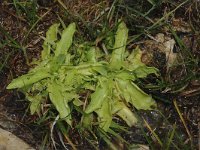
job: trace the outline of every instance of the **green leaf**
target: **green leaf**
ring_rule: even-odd
[[[41,56],[42,60],[47,59],[50,54],[51,46],[57,39],[58,27],[61,25],[59,24],[54,24],[51,26],[50,27],[46,34],[46,38],[43,44],[43,50],[41,54]]]
[[[48,85],[47,91],[49,92],[49,96],[51,101],[56,108],[57,111],[59,112],[60,118],[64,119],[70,126],[72,123],[71,118],[71,114],[70,116],[71,111],[69,105],[68,106],[68,101],[64,95],[63,94],[62,90],[62,86],[61,86],[54,81],[51,81]]]
[[[103,65],[101,66],[96,66],[92,67],[92,71],[93,70],[104,76],[106,76],[108,74],[108,70],[106,66],[107,65]]]
[[[64,89],[68,90],[69,91],[79,88],[84,83],[83,78],[85,76],[83,76],[77,72],[79,71],[75,69],[71,69],[67,71],[66,69],[66,73],[62,75],[66,76],[65,77],[63,83],[65,85]]]
[[[126,70],[122,70],[122,71],[116,73],[115,77],[121,79],[126,80],[130,80],[134,81],[136,78],[135,74],[134,74],[130,71]]]
[[[106,98],[103,103],[101,108],[96,110],[95,112],[97,113],[98,117],[99,125],[103,130],[107,132],[110,126],[112,121],[111,106],[109,102],[109,100],[110,99]]]
[[[48,82],[47,79],[44,79],[40,81],[35,83],[32,85],[30,90],[32,91],[30,92],[33,92],[33,90],[35,95],[35,93],[40,93],[41,95],[43,91],[45,91],[47,83]],[[36,91],[37,91],[39,92],[35,92]]]
[[[145,78],[150,74],[154,74],[158,75],[158,69],[157,69],[154,67],[147,67],[146,65],[144,66],[139,67],[133,71],[133,74],[138,78]]]
[[[82,126],[86,128],[91,128],[92,126],[93,118],[94,120],[94,116],[91,112],[90,114],[83,114],[82,119]]]
[[[73,101],[73,104],[76,106],[83,106],[84,104],[84,102],[77,98]]]
[[[40,105],[43,99],[42,100],[42,95],[30,96],[27,94],[26,93],[26,98],[31,102],[30,107],[31,115],[35,114],[34,113],[39,111],[40,107]]]
[[[115,38],[114,50],[113,50],[110,63],[110,67],[115,70],[120,70],[121,66],[122,67],[124,59],[124,55],[126,47],[126,44],[128,36],[128,30],[125,23],[123,22],[121,22],[118,26],[118,27]]]
[[[115,114],[116,114],[124,120],[127,124],[127,125],[131,127],[132,126],[136,124],[137,123],[137,119],[133,112],[122,102],[121,103],[118,99],[113,105],[112,113]]]
[[[155,101],[153,100],[151,96],[142,91],[137,85],[132,82],[128,80],[117,79],[117,83],[120,90],[121,95],[125,98],[126,101],[131,103],[136,109],[142,109],[146,110],[148,109],[152,109],[151,107],[156,105]]]
[[[143,92],[139,87],[132,82],[138,78],[143,78],[152,73],[157,73],[157,69],[147,66],[141,62],[142,53],[138,48],[129,55],[129,51],[125,51],[128,34],[128,30],[124,22],[120,22],[117,29],[112,53],[109,57],[109,53],[105,55],[98,47],[91,45],[91,42],[85,42],[80,45],[74,44],[73,49],[70,49],[75,31],[75,23],[71,23],[68,27],[63,30],[60,40],[57,36],[59,28],[59,24],[52,25],[47,32],[43,47],[41,59],[43,59],[35,63],[36,67],[30,70],[29,73],[13,80],[8,86],[7,89],[20,88],[27,95],[27,99],[31,101],[30,108],[32,114],[39,110],[42,100],[49,97],[53,107],[57,110],[61,119],[63,119],[70,125],[72,125],[71,106],[72,105],[78,113],[83,114],[81,126],[92,129],[92,122],[96,123],[95,113],[97,114],[98,118],[99,127],[108,132],[112,122],[113,115],[117,115],[123,119],[130,127],[137,123],[137,119],[135,115],[128,106],[128,102],[138,109],[150,109],[155,106],[155,102],[152,97]],[[93,91],[93,93],[89,95],[89,103],[84,111],[83,109],[84,103],[82,100],[82,94],[91,93],[87,91]],[[106,61],[110,58],[110,62]]]
[[[141,60],[142,55],[142,51],[137,47],[136,49],[132,51],[132,52],[127,59],[128,61],[127,65],[126,66],[127,69],[131,71],[135,74],[137,78],[143,78],[148,77],[146,76],[153,73],[157,75],[158,69],[157,69],[154,67],[149,67],[144,64]]]
[[[142,51],[138,48],[140,47],[136,47],[131,53],[127,59],[128,61],[128,63],[126,67],[130,70],[133,71],[140,67],[141,67],[145,66],[144,62],[143,64],[141,60],[142,55]]]
[[[87,62],[94,62],[95,64],[96,60],[96,51],[95,53],[96,49],[95,47],[90,47],[88,51],[86,52],[86,56],[85,56],[87,60]]]
[[[7,89],[11,89],[20,88],[30,85],[39,81],[50,76],[50,75],[46,70],[42,69],[39,70],[35,71],[37,72],[31,72],[25,75],[23,75],[13,80],[12,81],[7,87]]]
[[[76,28],[75,23],[71,23],[67,28],[63,30],[60,41],[58,42],[57,43],[56,49],[55,52],[55,56],[59,56],[60,54],[67,55],[67,53],[72,43],[74,33],[75,33]]]
[[[51,72],[57,72],[58,70],[62,65],[65,61],[65,57],[66,59],[65,55],[61,54],[53,58],[51,62],[49,63]]]
[[[85,113],[90,113],[96,110],[101,108],[103,103],[104,103],[104,101],[108,98],[109,94],[109,81],[107,80],[101,80],[100,78],[101,82],[98,86],[97,86],[95,91],[91,96],[91,101],[87,107],[85,111]]]

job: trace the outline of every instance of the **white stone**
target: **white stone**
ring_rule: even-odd
[[[35,150],[35,149],[31,147],[26,143],[22,140],[17,137],[11,133],[0,128],[0,150]]]

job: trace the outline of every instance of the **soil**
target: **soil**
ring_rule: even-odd
[[[25,13],[18,15],[13,4],[8,1],[1,2],[0,7],[0,42],[7,41],[11,41],[10,43],[0,47],[0,64],[5,64],[1,67],[0,74],[0,126],[5,129],[13,133],[38,150],[41,145],[43,140],[48,130],[50,130],[50,125],[39,126],[34,122],[37,117],[29,114],[28,108],[29,104],[24,98],[24,96],[17,91],[10,91],[6,90],[6,87],[11,80],[27,72],[31,66],[29,62],[40,57],[41,47],[43,41],[42,38],[50,25],[59,21],[58,15],[62,18],[63,8],[58,4],[53,2],[39,1],[37,7],[37,16],[42,17],[34,29],[29,33],[32,26]],[[180,150],[187,147],[189,149],[198,149],[199,136],[200,116],[200,85],[199,78],[195,78],[195,80],[190,80],[184,89],[176,93],[166,91],[168,89],[150,90],[146,91],[154,96],[158,103],[159,110],[153,111],[139,111],[138,113],[141,117],[141,123],[145,128],[131,128],[127,134],[127,132],[121,133],[122,137],[127,141],[131,143],[136,143],[145,145],[149,145],[148,140],[149,138],[154,143],[151,149],[160,149],[160,146],[157,140],[153,137],[153,133],[149,129],[143,120],[146,120],[153,131],[157,133],[161,140],[165,140],[169,137],[173,127],[175,126],[177,135],[174,142]],[[188,32],[190,33],[184,33],[183,39],[187,42],[187,46],[192,50],[195,56],[199,58],[199,33]],[[166,74],[166,58],[162,59],[163,63],[157,60],[165,57],[163,53],[154,49],[154,56],[150,64],[158,67],[161,71],[162,75]],[[79,145],[77,149],[92,149],[92,148],[87,141],[81,141],[80,135],[75,131],[71,131],[70,134],[71,138],[74,143]],[[189,135],[172,101],[176,100],[179,109],[186,123],[189,133]],[[113,143],[120,149],[126,149],[124,143],[113,138]],[[173,76],[180,70],[174,69],[170,79],[174,82],[180,78],[180,76]],[[84,15],[87,21],[91,20],[92,13],[85,11]],[[99,140],[99,144],[96,145],[102,149],[105,149],[105,143]],[[68,22],[71,18],[64,17],[64,22]],[[83,11],[76,8],[73,8],[74,12]],[[47,145],[48,149],[53,149],[53,145]],[[85,3],[88,9],[90,3]],[[119,120],[119,124],[124,125],[124,123]],[[198,68],[195,72],[200,75]],[[105,2],[105,7],[110,4]],[[94,5],[95,1],[89,1]],[[4,34],[6,30],[9,35]],[[23,48],[27,49],[25,54]],[[13,38],[17,43],[12,42]],[[195,18],[195,13],[191,15]],[[143,39],[141,43],[146,43]],[[195,21],[198,27],[197,19]],[[74,1],[74,3],[78,3],[78,1]],[[143,88],[144,84],[140,84]],[[148,81],[144,81],[145,84]],[[144,132],[146,136],[145,139]]]

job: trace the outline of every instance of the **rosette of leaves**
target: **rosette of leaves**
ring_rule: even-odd
[[[147,110],[152,108],[152,106],[156,106],[156,104],[152,97],[141,90],[134,82],[137,78],[144,78],[149,74],[153,73],[156,74],[158,70],[153,67],[148,67],[141,62],[141,52],[138,47],[126,56],[125,57],[126,48],[126,44],[128,36],[128,30],[124,22],[120,22],[116,31],[112,54],[109,55],[109,59],[99,59],[99,54],[100,48],[94,46],[90,46],[86,44],[80,44],[76,50],[72,44],[75,31],[75,23],[72,23],[61,32],[60,24],[53,24],[46,33],[46,37],[44,41],[41,57],[34,68],[30,69],[28,73],[13,80],[7,87],[7,89],[20,89],[26,96],[26,97],[30,102],[30,108],[31,114],[33,114],[40,111],[40,105],[49,99],[57,111],[60,118],[64,120],[71,126],[72,126],[73,119],[71,113],[72,110],[70,106],[74,105],[82,110],[82,122],[83,126],[90,125],[94,118],[92,114],[97,113],[98,119],[99,127],[106,131],[109,129],[113,120],[113,116],[118,116],[126,122],[128,126],[134,126],[137,122],[137,116],[131,111],[130,107]],[[84,101],[81,94],[89,90],[91,94]]]

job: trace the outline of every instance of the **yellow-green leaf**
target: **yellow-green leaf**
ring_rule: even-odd
[[[74,33],[76,29],[76,27],[75,23],[71,23],[67,28],[63,30],[60,41],[57,44],[55,52],[55,56],[60,56],[58,55],[62,54],[66,55],[72,43]]]
[[[31,115],[35,114],[34,113],[39,111],[40,107],[40,105],[43,99],[42,100],[42,95],[31,96],[30,97],[27,93],[26,98],[31,102],[30,107]]]
[[[133,112],[122,102],[121,103],[118,99],[113,105],[112,113],[115,114],[116,114],[124,120],[127,124],[127,125],[131,127],[132,126],[136,124],[137,122],[137,118]]]
[[[35,71],[37,72],[31,72],[25,75],[23,75],[13,80],[12,81],[7,87],[7,89],[9,89],[22,88],[22,87],[30,85],[39,81],[50,76],[50,74],[44,69],[40,69],[40,70]]]
[[[141,60],[142,55],[142,51],[137,47],[138,48],[134,49],[127,59],[128,61],[127,65],[126,63],[126,68],[131,71],[132,71],[134,75],[138,78],[144,78],[148,76],[146,75],[152,74],[156,74],[157,76],[158,69],[157,69],[154,67],[149,67],[144,64]]]
[[[51,46],[57,39],[58,27],[61,25],[59,24],[55,24],[51,25],[48,31],[47,31],[45,40],[43,44],[43,50],[41,54],[41,56],[43,60],[48,58],[48,57],[50,54]]]
[[[70,126],[72,122],[71,119],[71,114],[70,116],[71,111],[69,107],[68,102],[63,95],[62,91],[62,87],[54,81],[51,81],[48,85],[47,91],[48,89],[50,99],[53,104],[56,108],[59,113],[60,117],[61,118],[65,120]]]
[[[121,94],[125,99],[126,101],[131,103],[136,109],[143,109],[145,110],[152,109],[152,106],[156,106],[156,104],[154,100],[153,100],[151,96],[142,91],[137,85],[132,82],[128,80],[117,79],[118,86],[121,92]]]
[[[85,111],[86,113],[90,113],[96,110],[101,108],[102,106],[102,105],[108,97],[109,95],[109,81],[107,80],[99,80],[102,81],[96,88],[95,92],[91,95],[91,101],[87,107]]]
[[[125,23],[123,22],[121,22],[118,26],[118,27],[115,38],[114,50],[113,50],[110,63],[110,67],[115,70],[119,70],[122,67],[124,59],[124,55],[126,47],[126,44],[128,36],[128,28],[127,28]]]
[[[98,117],[99,125],[104,131],[108,131],[108,130],[110,126],[112,121],[111,106],[109,100],[109,98],[106,98],[103,103],[101,108],[96,110],[95,112],[97,113]]]

